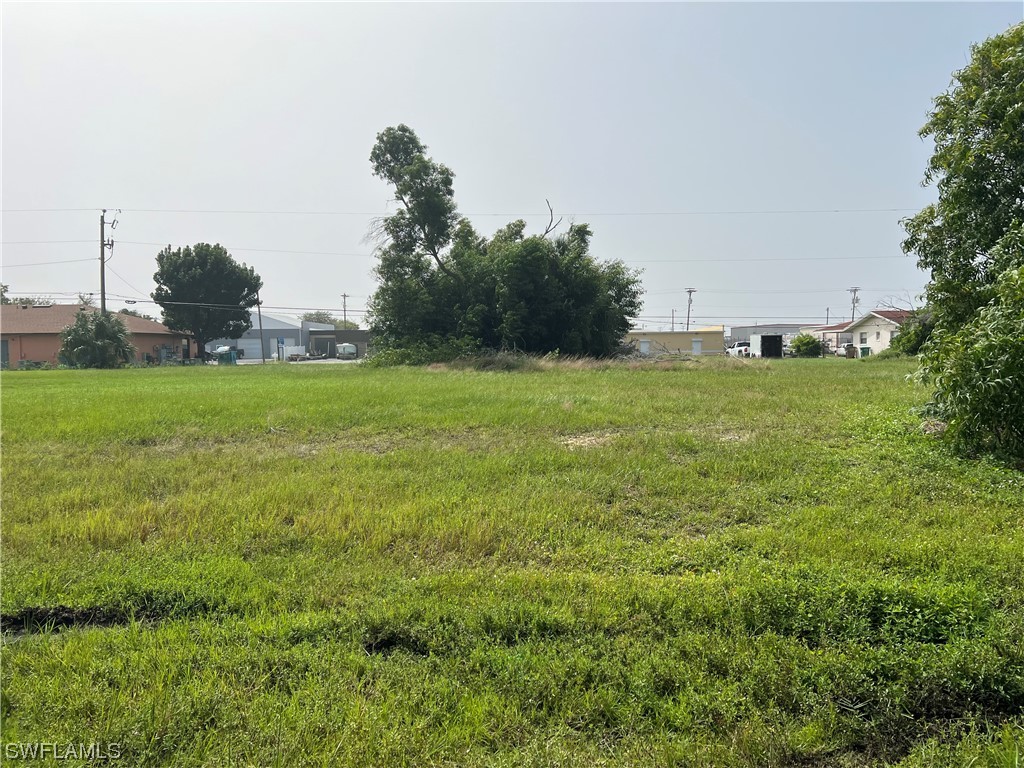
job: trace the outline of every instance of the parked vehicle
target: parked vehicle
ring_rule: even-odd
[[[728,356],[739,357],[749,357],[750,351],[750,345],[749,341],[738,341],[729,345],[726,350]]]

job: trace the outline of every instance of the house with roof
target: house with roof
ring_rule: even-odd
[[[872,355],[889,348],[893,340],[899,334],[902,324],[913,314],[908,310],[875,309],[845,326],[844,332],[852,336],[852,343],[860,349],[863,357],[863,348],[869,348]]]
[[[821,326],[806,326],[801,328],[801,334],[805,334],[813,336],[833,350],[837,349],[848,343],[852,343],[853,337],[846,330],[850,323],[848,321],[834,324]]]
[[[0,361],[5,368],[31,367],[43,363],[55,366],[59,364],[58,354],[61,346],[60,333],[73,322],[78,311],[99,312],[98,308],[80,304],[14,304],[0,305]],[[187,336],[170,330],[159,322],[124,314],[118,314],[131,335],[139,363],[158,362],[171,358],[178,359],[194,355],[195,350]]]

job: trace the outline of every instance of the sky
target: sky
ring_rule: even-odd
[[[592,226],[592,255],[641,269],[646,301],[637,326],[652,330],[685,326],[688,288],[692,288],[691,325],[842,321],[851,317],[851,287],[860,287],[858,315],[884,303],[915,304],[928,278],[902,250],[900,220],[935,200],[936,190],[921,184],[932,143],[917,136],[936,97],[970,58],[970,47],[1024,19],[1023,3],[909,3],[427,4],[212,3],[38,4],[2,3],[2,148],[2,279],[12,293],[71,301],[79,293],[99,293],[99,218],[102,207],[118,221],[107,276],[108,307],[159,314],[149,298],[160,248],[216,241],[262,276],[264,308],[281,315],[323,308],[359,321],[376,286],[370,221],[395,209],[392,191],[372,174],[368,158],[378,132],[401,122],[413,127],[433,158],[453,169],[458,209],[485,235],[520,217],[535,234],[545,229],[548,199],[559,217]]]

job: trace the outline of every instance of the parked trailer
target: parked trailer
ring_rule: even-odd
[[[776,358],[783,358],[783,336],[780,334],[752,334],[750,340],[749,357]]]

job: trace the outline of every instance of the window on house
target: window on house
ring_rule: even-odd
[[[860,341],[860,344],[867,344],[867,332],[861,332],[859,337]]]
[[[881,335],[880,331],[876,331],[876,332],[875,336],[876,340],[880,340],[881,336]]]

